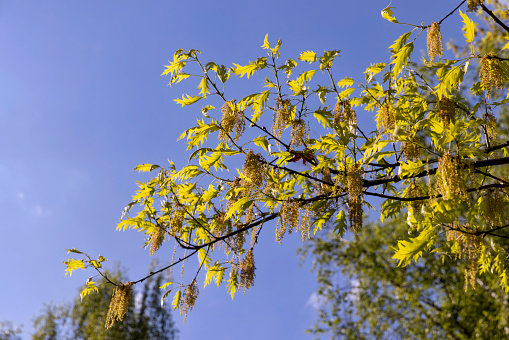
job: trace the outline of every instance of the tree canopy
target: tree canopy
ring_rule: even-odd
[[[392,240],[405,237],[409,227],[402,221],[392,220],[384,224],[368,224],[349,241],[330,231],[325,238],[315,238],[302,254],[313,255],[319,288],[315,297],[319,313],[317,321],[310,331],[317,336],[323,334],[328,335],[333,339],[501,339],[509,337],[507,318],[509,297],[499,286],[498,279],[492,275],[478,275],[475,279],[476,289],[469,288],[470,283],[465,281],[465,272],[471,269],[461,258],[447,258],[442,262],[438,253],[425,253],[417,264],[397,269],[397,263],[390,260],[393,250],[390,246]]]
[[[160,274],[147,279],[136,292],[137,300],[131,299],[126,307],[128,312],[126,317],[107,328],[103,326],[109,322],[108,304],[115,287],[102,278],[96,284],[101,288],[99,294],[94,294],[82,300],[83,294],[71,303],[57,304],[50,303],[43,308],[42,313],[35,318],[34,325],[35,332],[32,336],[33,340],[94,339],[100,340],[117,339],[148,339],[173,340],[177,338],[178,331],[173,323],[171,308],[160,305],[161,293],[160,288],[164,277]],[[119,282],[125,281],[125,277],[118,268],[112,272],[104,273],[111,279]],[[85,290],[89,285],[81,289]]]
[[[267,35],[262,44],[263,54],[244,65],[235,63],[230,67],[212,61],[204,63],[198,50],[177,50],[162,74],[170,77],[170,85],[196,80],[197,92],[174,100],[182,106],[201,106],[196,124],[179,135],[187,144],[189,163],[181,168],[170,161],[168,165],[142,164],[134,169],[154,174],[152,179],[139,183],[139,189],[124,211],[117,230],[133,229],[145,235],[144,244],[153,255],[164,242],[174,241],[174,250],[171,264],[135,281],[121,282],[109,278],[101,268],[106,257],[92,258],[80,250],[68,249],[77,256],[64,262],[70,275],[76,269],[92,268],[116,287],[109,310],[110,320],[121,321],[126,313],[132,287],[162,271],[181,265],[182,282],[165,282],[163,300],[172,292],[172,306],[186,316],[199,296],[198,284],[225,284],[232,297],[239,290],[247,291],[254,283],[257,240],[269,221],[276,220],[275,241],[281,243],[286,234],[299,233],[304,241],[329,226],[341,237],[347,232],[362,233],[364,214],[380,203],[376,218],[382,222],[392,218],[407,221],[410,236],[397,235],[386,241],[398,266],[409,266],[431,251],[438,264],[451,257],[458,257],[467,264],[466,280],[475,287],[477,274],[491,275],[509,293],[508,252],[503,241],[508,238],[507,229],[508,182],[499,168],[509,163],[508,142],[496,137],[501,113],[509,99],[503,94],[509,75],[505,48],[480,48],[475,43],[476,36],[484,27],[474,22],[472,12],[481,11],[496,25],[500,36],[507,37],[509,29],[500,18],[500,11],[493,11],[494,1],[464,0],[451,7],[451,12],[438,14],[435,23],[416,24],[399,21],[390,6],[380,12],[387,21],[409,28],[389,47],[391,58],[367,66],[364,80],[355,80],[348,74],[337,75],[333,66],[339,62],[340,49],[317,53],[308,49],[297,56],[283,57],[282,40],[270,43]],[[454,59],[444,59],[440,24],[455,17],[463,21],[465,55]],[[262,85],[239,97],[229,95],[244,78]],[[421,62],[414,47],[427,47],[427,59]],[[82,296],[98,291],[94,283],[89,280]],[[186,260],[192,257],[200,259],[195,267]]]

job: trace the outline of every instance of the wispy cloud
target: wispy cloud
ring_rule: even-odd
[[[36,205],[35,207],[31,209],[31,212],[38,217],[48,217],[48,216],[52,215],[52,211],[46,209],[39,205]]]
[[[325,306],[325,301],[324,297],[320,296],[317,292],[313,292],[309,297],[307,302],[306,305],[306,306],[310,306],[315,309],[319,309]]]

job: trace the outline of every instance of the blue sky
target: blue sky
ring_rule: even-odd
[[[115,228],[124,207],[136,189],[136,181],[145,178],[131,169],[142,163],[164,164],[169,158],[181,166],[186,163],[185,144],[176,142],[178,135],[199,117],[195,110],[183,110],[171,100],[195,89],[196,83],[167,87],[169,78],[159,76],[176,49],[201,49],[203,61],[213,60],[228,65],[233,62],[243,64],[265,54],[260,47],[267,32],[271,41],[283,39],[282,58],[295,57],[304,50],[342,49],[335,70],[338,80],[349,75],[360,79],[368,64],[388,60],[387,47],[408,28],[388,23],[379,13],[389,2],[374,0],[358,2],[337,0],[314,3],[307,1],[115,1],[3,1],[0,6],[0,122],[2,126],[0,156],[0,256],[2,263],[0,286],[0,319],[25,325],[25,333],[30,332],[33,317],[46,301],[61,302],[75,299],[78,287],[92,274],[78,271],[71,278],[64,276],[65,249],[74,247],[95,256],[102,254],[112,262],[119,259],[132,280],[141,278],[151,260],[147,250],[140,249],[144,238],[133,231],[117,232]],[[244,295],[238,294],[232,302],[224,287],[201,288],[198,303],[183,325],[180,316],[175,317],[183,339],[195,339],[215,333],[214,339],[310,339],[303,331],[312,325],[315,313],[309,302],[316,286],[308,265],[299,268],[296,248],[301,244],[299,236],[285,237],[282,247],[274,242],[274,227],[266,227],[256,251],[257,278],[255,286]],[[459,1],[392,1],[398,19],[416,24],[438,20]],[[459,39],[460,16],[454,16],[441,27],[444,37],[454,34]],[[162,262],[171,258],[171,246],[165,246],[157,253]],[[255,92],[261,84],[244,82],[251,92]],[[417,45],[424,49],[425,37]],[[372,120],[371,114],[359,119]]]

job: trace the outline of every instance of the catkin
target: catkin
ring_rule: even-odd
[[[303,119],[296,119],[292,121],[291,126],[292,124],[291,131],[291,145],[298,146],[304,145],[302,141],[309,139],[309,127]]]
[[[184,314],[184,323],[186,319],[188,311],[192,310],[195,304],[197,297],[199,293],[198,286],[196,280],[193,280],[191,284],[186,287],[186,289],[183,294],[181,306],[180,304],[180,315]]]
[[[412,183],[408,189],[408,196],[411,198],[421,197],[425,195],[421,187],[416,183]],[[414,200],[416,201],[411,201],[410,205],[413,211],[413,213],[420,213],[422,206],[424,202],[423,200]]]
[[[430,58],[430,63],[432,63],[436,56],[441,57],[443,54],[443,47],[442,38],[440,30],[440,25],[434,21],[428,29],[427,33],[427,51]]]
[[[271,130],[272,134],[279,139],[281,139],[283,132],[287,125],[289,125],[291,121],[291,109],[292,111],[291,102],[289,99],[279,100],[281,99],[276,99],[275,108],[273,115],[273,122]],[[279,142],[275,142],[279,145]]]
[[[390,134],[390,130],[394,128],[396,120],[394,111],[388,104],[384,104],[379,111],[378,115],[377,116],[377,129],[379,133],[388,134]]]
[[[468,7],[467,12],[470,12],[477,11],[478,7],[479,6],[483,4],[483,0],[468,0]]]
[[[421,149],[418,144],[413,141],[406,142],[406,141],[402,143],[402,147],[401,148],[403,152],[405,159],[415,162],[421,158]]]
[[[253,251],[251,248],[247,253],[241,265],[240,280],[240,286],[244,287],[244,293],[248,289],[254,285],[255,273],[256,268],[254,260]]]
[[[246,178],[248,178],[250,183],[246,183],[249,187],[254,188],[262,188],[265,177],[265,170],[266,166],[265,162],[263,158],[260,154],[256,154],[251,150],[247,153],[245,162],[243,168],[243,172]]]
[[[358,232],[361,230],[363,221],[362,196],[363,183],[362,172],[362,167],[358,165],[351,165],[347,170],[347,181],[348,203],[349,210],[348,211],[348,218],[350,223],[350,227],[353,232]]]
[[[499,89],[503,89],[502,71],[499,64],[499,60],[495,56],[493,53],[487,53],[481,60],[481,65],[480,74],[481,82],[483,87],[486,92],[486,97],[489,98],[491,93],[492,87]]]
[[[158,225],[154,226],[154,230],[151,235],[151,239],[150,254],[152,256],[159,249],[163,242],[165,237],[165,229]]]
[[[338,125],[343,122],[348,124],[351,126],[356,126],[357,120],[356,112],[351,108],[351,103],[347,100],[338,100],[334,108],[333,114],[333,124]]]
[[[107,314],[105,327],[108,329],[112,327],[115,321],[122,321],[125,316],[128,312],[131,294],[133,282],[129,282],[125,284],[119,283],[119,285],[114,289],[108,312]]]
[[[492,226],[497,225],[501,225],[503,222],[503,216],[505,215],[505,211],[502,197],[501,197],[499,188],[491,188],[483,191],[483,204],[484,216],[487,222]]]
[[[470,169],[463,165],[460,158],[452,155],[447,151],[439,160],[436,174],[438,191],[439,190],[444,200],[453,199],[461,199],[466,197],[466,178]]]
[[[245,130],[245,126],[244,111],[239,111],[236,106],[235,101],[230,101],[224,103],[221,109],[223,114],[220,125],[224,129],[221,129],[218,135],[218,139],[226,143],[231,143],[231,139],[237,141],[242,135]],[[235,135],[233,138],[232,134],[235,129]],[[236,110],[231,110],[233,106]]]
[[[450,123],[454,124],[456,119],[456,112],[455,114],[456,103],[452,100],[448,98],[444,97],[439,100],[438,105],[438,114],[445,128],[447,128]]]
[[[312,212],[309,206],[305,205],[304,207],[301,207],[302,213],[301,221],[300,226],[301,235],[301,239],[304,243],[305,240],[310,238],[310,229],[312,216]]]
[[[279,218],[276,227],[276,242],[280,243],[287,229],[290,235],[293,231],[298,229],[299,223],[299,205],[297,201],[293,201],[287,197],[283,202],[279,211]]]
[[[487,121],[486,128],[487,137],[490,141],[491,140],[495,139],[497,135],[497,122],[495,117],[492,112],[488,112],[484,115],[484,119]]]

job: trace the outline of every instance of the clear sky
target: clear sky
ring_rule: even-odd
[[[104,255],[111,262],[119,259],[133,281],[143,276],[151,259],[146,249],[140,249],[144,237],[132,231],[116,232],[115,228],[124,207],[136,189],[136,181],[145,178],[131,169],[141,163],[164,164],[169,158],[181,166],[186,163],[185,144],[176,142],[177,136],[200,115],[181,108],[171,100],[197,85],[166,87],[169,78],[159,76],[176,49],[201,49],[203,61],[213,60],[228,65],[232,63],[244,64],[265,54],[260,47],[266,33],[271,41],[283,39],[282,56],[295,58],[304,50],[342,49],[335,71],[339,79],[350,75],[362,80],[362,73],[369,64],[388,60],[387,46],[409,28],[388,23],[379,13],[389,2],[377,0],[269,1],[139,1],[122,0],[14,1],[0,0],[0,210],[1,214],[0,235],[0,319],[24,325],[25,333],[30,333],[33,316],[42,308],[44,302],[60,302],[72,300],[91,272],[76,272],[71,278],[64,276],[65,249],[74,247],[95,256]],[[244,295],[238,293],[232,302],[224,287],[201,288],[197,304],[184,325],[180,316],[174,315],[183,339],[311,339],[302,331],[312,325],[316,313],[309,302],[316,287],[308,265],[299,267],[295,249],[301,244],[299,236],[285,237],[282,247],[274,242],[274,226],[267,226],[256,249],[257,276],[255,286]],[[460,1],[396,1],[391,3],[399,20],[415,23],[437,21]],[[443,36],[458,35],[459,17],[455,16],[442,27]],[[167,246],[157,253],[161,261],[170,259],[172,248]],[[424,49],[425,38],[421,38],[418,47]],[[256,83],[249,94],[258,90],[260,84]],[[372,120],[372,114],[358,118]]]

